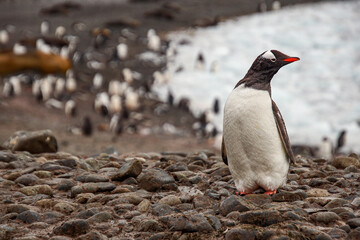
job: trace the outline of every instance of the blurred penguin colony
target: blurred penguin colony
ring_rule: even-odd
[[[138,36],[130,29],[136,23],[129,20],[108,23],[109,26],[120,24],[122,27],[115,30],[105,27],[89,28],[85,22],[77,22],[68,27],[53,24],[49,21],[43,21],[38,27],[38,31],[30,34],[35,37],[18,36],[23,31],[10,24],[0,30],[0,73],[1,77],[0,86],[1,92],[0,103],[6,105],[8,100],[19,96],[24,97],[32,96],[32,100],[41,106],[61,112],[69,119],[76,119],[77,124],[68,127],[68,131],[73,134],[92,135],[94,126],[93,122],[94,114],[102,119],[102,123],[96,126],[98,130],[108,131],[116,135],[126,132],[146,135],[158,132],[179,135],[183,134],[179,129],[166,121],[166,113],[175,108],[178,114],[186,114],[192,117],[192,133],[199,138],[213,139],[219,134],[216,128],[211,122],[211,115],[219,113],[219,99],[214,99],[213,109],[204,109],[203,113],[194,116],[190,109],[190,100],[186,98],[174,99],[170,89],[167,102],[161,102],[152,89],[153,84],[165,85],[172,79],[167,68],[176,54],[176,50],[170,43],[162,39],[154,29],[149,29],[144,36]],[[146,120],[149,113],[163,119],[160,128],[151,126]],[[194,59],[194,68],[206,71],[203,66],[205,60],[203,54],[199,53],[197,59]],[[82,36],[87,35],[88,42],[82,42]],[[210,71],[216,71],[216,63],[214,63]],[[91,109],[85,107],[91,105]]]

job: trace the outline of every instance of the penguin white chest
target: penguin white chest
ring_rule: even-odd
[[[224,121],[224,128],[223,132],[229,166],[231,172],[238,191],[245,192],[251,192],[260,187],[266,190],[272,190],[276,189],[285,183],[289,166],[276,124],[272,108],[272,101],[268,92],[263,90],[258,90],[250,88],[245,88],[244,85],[240,85],[232,91],[225,104]]]

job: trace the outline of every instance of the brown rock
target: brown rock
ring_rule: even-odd
[[[356,166],[358,169],[360,166],[360,162],[357,158],[349,157],[337,157],[330,163],[334,166],[339,169],[344,169],[352,165]]]

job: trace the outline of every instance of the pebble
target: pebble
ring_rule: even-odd
[[[195,232],[209,232],[214,231],[214,230],[211,225],[206,218],[206,217],[201,214],[197,214],[189,215],[191,214],[187,214],[185,215],[175,215],[160,217],[159,220],[163,223],[167,225],[171,230],[172,231]]]
[[[26,211],[24,211],[20,213],[16,218],[22,221],[27,224],[34,223],[39,221],[41,217],[40,214],[34,211],[30,210]]]
[[[28,196],[39,194],[45,194],[51,196],[53,195],[53,191],[51,187],[49,185],[43,184],[45,185],[41,185],[29,186],[21,188],[20,191],[21,192]]]
[[[138,160],[133,160],[129,162],[128,162],[119,169],[111,178],[112,181],[122,181],[130,177],[132,177],[136,178],[142,171],[142,161]]]
[[[164,188],[164,185],[167,185],[175,183],[175,181],[173,177],[164,170],[160,169],[151,169],[146,172],[146,173],[141,175],[139,179],[139,187],[144,189],[148,191],[156,191],[156,190]]]
[[[327,224],[335,222],[339,220],[340,220],[340,218],[336,213],[330,212],[317,212],[319,213],[315,213],[310,216],[311,219],[316,222],[319,223]]]
[[[232,229],[226,233],[225,238],[227,240],[254,240],[256,239],[256,235],[253,230],[248,230],[240,228],[235,228],[233,229]]]
[[[82,183],[95,182],[108,182],[109,180],[108,178],[102,175],[96,174],[85,174],[74,178],[75,181],[84,182]]]
[[[230,196],[220,203],[220,213],[224,216],[225,216],[231,212],[234,211],[244,212],[250,210],[246,202],[244,202],[241,198],[234,196]]]
[[[35,185],[39,182],[40,178],[33,174],[26,174],[24,175],[23,175],[19,177],[15,180],[16,183],[21,184],[26,186]]]
[[[113,217],[110,213],[103,211],[105,212],[101,212],[97,213],[89,218],[88,217],[88,221],[89,223],[98,222],[106,222],[113,219]]]
[[[249,224],[253,224],[258,226],[265,227],[274,224],[276,224],[283,221],[283,219],[281,215],[276,211],[249,211],[251,212],[246,212],[240,215],[239,222],[242,223]]]
[[[360,162],[357,158],[349,157],[336,157],[331,163],[333,166],[339,169],[344,169],[350,166],[354,166],[358,168],[360,167]]]
[[[360,227],[360,218],[354,218],[349,220],[345,223],[347,224],[352,228],[356,228]]]
[[[290,192],[288,191],[283,191],[278,193],[273,196],[272,195],[272,200],[276,202],[292,202],[302,200],[304,200],[307,196],[306,192],[302,190],[297,190],[295,191]]]
[[[159,200],[159,203],[162,204],[166,204],[170,206],[174,206],[180,204],[181,204],[181,202],[180,198],[174,195],[169,195],[167,196],[166,196]]]
[[[70,220],[63,223],[59,226],[58,226],[53,229],[53,233],[57,235],[64,235],[74,237],[87,233],[90,229],[90,227],[87,221],[79,219],[74,219],[76,220]]]

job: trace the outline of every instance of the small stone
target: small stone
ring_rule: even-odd
[[[118,198],[117,198],[113,200],[108,202],[108,205],[113,206],[114,206],[120,203],[128,203],[132,204],[137,205],[145,199],[136,192],[130,192],[128,193],[123,193],[118,195]]]
[[[259,226],[264,227],[284,221],[280,214],[276,211],[254,211],[252,212],[247,212],[242,214],[239,219],[240,223],[249,224],[253,224]]]
[[[108,182],[109,180],[108,178],[102,175],[96,174],[86,174],[74,178],[75,181],[79,181],[84,183],[93,182]]]
[[[51,212],[47,212],[43,213],[43,221],[49,224],[53,224],[57,223],[63,219],[64,217],[64,215],[58,212],[52,211]]]
[[[73,168],[72,169],[77,167],[77,165],[78,165],[76,160],[73,158],[70,158],[66,159],[61,159],[54,162],[62,166],[64,166],[69,168]]]
[[[360,167],[360,161],[358,159],[351,157],[337,157],[330,163],[334,166],[339,169],[344,169],[352,165],[358,168]]]
[[[149,200],[145,199],[139,203],[137,207],[137,210],[141,212],[147,212],[149,209],[151,205],[151,202]]]
[[[209,232],[214,231],[214,230],[207,220],[206,217],[201,214],[196,214],[192,215],[178,215],[166,216],[159,218],[160,221],[165,224],[173,231],[194,232]]]
[[[157,232],[162,231],[164,230],[164,226],[163,228],[160,223],[155,220],[151,219],[152,220],[146,220],[142,222],[141,223],[139,227],[139,231],[146,232]]]
[[[325,206],[326,209],[331,209],[335,208],[342,207],[350,202],[347,202],[349,201],[339,198],[337,198],[332,200],[327,204]]]
[[[233,196],[230,196],[223,201],[221,202],[219,210],[222,215],[225,216],[231,212],[234,211],[244,212],[250,210],[245,201],[244,202],[241,198]]]
[[[39,221],[41,217],[40,214],[34,211],[30,210],[22,212],[17,216],[17,218],[25,223],[32,223],[37,222]]]
[[[32,174],[26,174],[24,175],[23,175],[19,177],[15,180],[16,183],[21,184],[27,186],[34,185],[38,183],[39,182],[39,178],[36,175]]]
[[[270,196],[265,194],[249,194],[244,197],[245,201],[246,200],[253,204],[260,206],[262,206],[264,205],[272,202],[272,200]]]
[[[207,209],[212,208],[214,204],[214,200],[207,196],[198,196],[193,199],[194,208],[195,207],[197,209]]]
[[[7,213],[22,213],[22,212],[30,210],[28,206],[27,205],[19,204],[11,204],[7,206],[6,214]]]
[[[26,151],[30,153],[35,154],[50,152],[57,152],[58,147],[56,139],[53,134],[50,130],[43,130],[39,131],[32,131],[34,132],[20,131],[16,132],[2,145],[6,148],[14,152],[17,151]]]
[[[347,234],[348,233],[343,230],[338,228],[334,228],[328,232],[329,236],[333,239],[346,239],[347,235]]]
[[[92,208],[82,211],[78,214],[77,213],[77,218],[83,219],[87,219],[92,216],[100,212],[101,211],[97,208]]]
[[[51,178],[52,174],[51,172],[42,170],[38,170],[40,171],[35,171],[34,174],[35,175],[39,178],[43,178],[41,179],[47,178]]]
[[[94,215],[89,218],[88,217],[88,222],[90,223],[94,222],[92,223],[101,222],[106,222],[113,219],[113,217],[110,213],[106,212],[100,212]]]
[[[65,222],[59,226],[54,228],[53,232],[57,235],[63,235],[75,237],[86,233],[90,230],[90,227],[88,223],[84,220],[81,220],[77,219],[75,220],[70,220]]]
[[[303,178],[322,178],[326,177],[326,174],[324,172],[318,171],[308,171],[310,172],[306,172],[302,174]]]
[[[130,177],[132,177],[136,178],[142,171],[142,162],[139,160],[134,160],[129,162],[128,162],[119,169],[116,173],[116,174],[111,177],[111,180],[116,181],[122,181]]]
[[[73,180],[69,179],[63,179],[65,180],[61,180],[61,182],[57,185],[56,189],[60,191],[68,191],[72,189],[76,184],[77,183]]]
[[[310,216],[311,219],[316,222],[319,223],[327,224],[335,222],[338,220],[340,220],[340,218],[336,213],[330,212],[317,212],[319,213],[315,213]]]
[[[351,205],[356,206],[354,207],[359,208],[360,206],[360,197],[356,197],[351,203]]]
[[[160,199],[159,203],[162,204],[166,204],[170,206],[174,206],[180,204],[181,204],[181,202],[180,198],[174,195],[170,195],[166,196],[161,199]]]
[[[316,188],[312,188],[306,191],[307,197],[326,197],[330,196],[330,193],[325,189]]]
[[[345,239],[348,240],[359,240],[360,238],[360,229],[356,229],[354,230],[349,233],[347,238]]]
[[[155,191],[164,187],[164,185],[168,185],[174,183],[175,183],[175,179],[164,170],[160,169],[151,169],[147,171],[147,172],[140,175],[138,181],[139,179],[139,187],[144,189],[148,191]]]
[[[166,204],[153,204],[152,207],[152,214],[158,216],[163,216],[168,215],[174,212],[173,208]]]
[[[352,219],[351,219],[346,222],[351,228],[355,228],[360,227],[360,218],[354,218]]]
[[[88,202],[89,200],[90,199],[94,197],[95,195],[92,193],[82,193],[78,195],[77,195],[75,199],[76,201],[77,202],[83,204]]]
[[[51,199],[42,199],[38,201],[34,204],[37,206],[43,208],[53,208],[58,202],[58,201]]]
[[[116,185],[112,183],[108,182],[100,182],[98,183],[84,183],[84,184],[80,186],[76,186],[72,187],[71,192],[71,196],[74,197],[79,194],[82,193],[88,193],[105,192],[109,192],[115,189],[116,187]]]
[[[30,186],[21,188],[20,191],[21,192],[28,196],[39,194],[43,194],[51,196],[53,195],[53,191],[49,185],[37,185],[33,186]]]
[[[256,235],[255,235],[254,231],[250,230],[243,229],[239,228],[236,228],[232,229],[226,233],[225,238],[227,240],[255,240]]]
[[[7,163],[9,163],[16,160],[18,158],[15,155],[10,152],[4,151],[0,151],[0,162]]]
[[[272,195],[272,200],[276,202],[292,202],[302,200],[304,200],[307,196],[305,192],[306,191],[301,190],[298,190],[290,192],[286,191],[283,191],[278,193],[273,196]]]
[[[65,214],[69,214],[73,212],[74,210],[75,212],[76,206],[75,204],[74,204],[63,201],[58,203],[54,206],[54,210]]]

